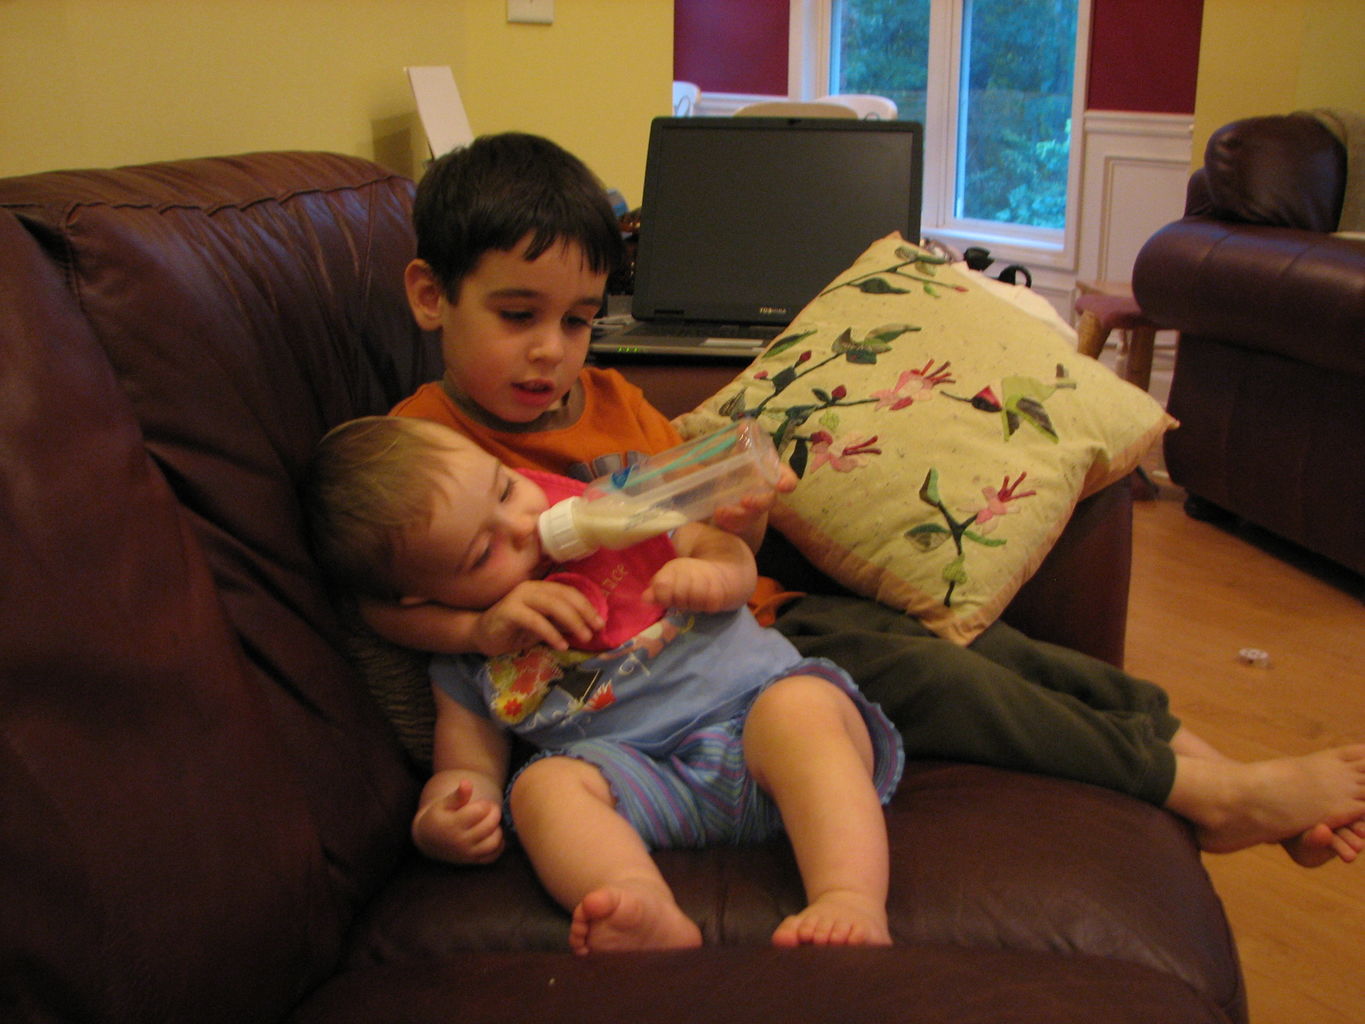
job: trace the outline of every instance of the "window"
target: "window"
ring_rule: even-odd
[[[924,122],[926,143],[924,231],[954,243],[985,243],[1039,262],[1063,265],[1071,260],[1078,160],[1071,131],[1083,108],[1084,82],[1074,69],[1084,67],[1084,45],[1088,32],[1089,0],[793,0],[793,70],[801,66],[805,93],[876,93],[895,100],[901,117]]]

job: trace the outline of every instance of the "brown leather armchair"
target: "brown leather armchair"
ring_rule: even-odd
[[[1226,125],[1210,137],[1203,166],[1190,177],[1185,217],[1155,233],[1137,256],[1133,280],[1135,295],[1149,318],[1181,332],[1168,409],[1182,424],[1165,438],[1165,457],[1172,481],[1187,489],[1191,514],[1238,516],[1360,573],[1365,573],[1365,258],[1365,238],[1336,236],[1348,178],[1347,152],[1341,140],[1313,114],[1253,117]]]

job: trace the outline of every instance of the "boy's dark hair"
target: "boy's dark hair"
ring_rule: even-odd
[[[622,263],[624,250],[618,222],[602,184],[582,161],[548,139],[522,132],[480,136],[467,146],[444,155],[432,163],[417,188],[413,216],[417,239],[417,257],[427,263],[449,300],[458,301],[459,284],[488,250],[510,251],[527,235],[532,236],[525,256],[533,260],[553,245],[566,242],[579,244],[592,271],[610,274]]]

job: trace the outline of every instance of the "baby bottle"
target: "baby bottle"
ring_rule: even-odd
[[[779,476],[780,460],[770,438],[752,418],[744,418],[723,429],[655,455],[642,462],[594,480],[580,496],[568,498],[547,509],[539,518],[539,532],[544,552],[555,561],[575,560],[601,548],[621,549],[693,521],[707,518],[719,507],[736,503],[742,496],[772,488]]]

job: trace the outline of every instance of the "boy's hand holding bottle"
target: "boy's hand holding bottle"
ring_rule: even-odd
[[[601,547],[621,548],[688,523],[709,520],[726,532],[740,536],[754,550],[766,524],[766,518],[778,492],[791,491],[797,478],[780,460],[769,436],[755,420],[747,418],[591,482],[580,496],[560,502],[541,515],[539,527],[543,549],[554,560],[573,560]]]

